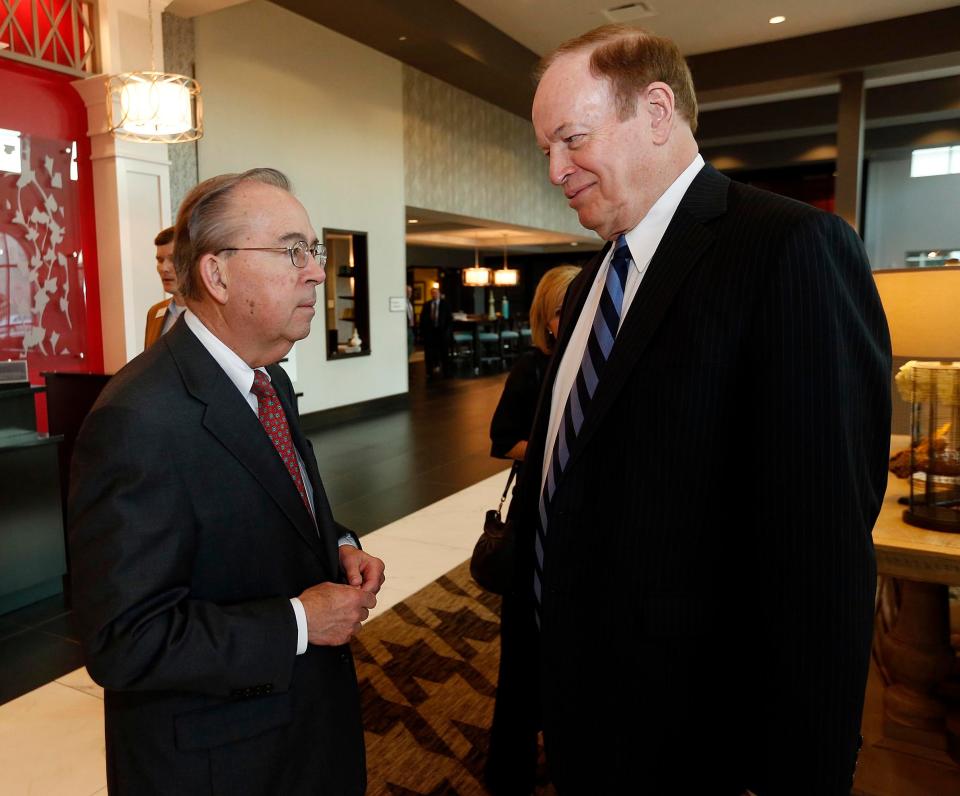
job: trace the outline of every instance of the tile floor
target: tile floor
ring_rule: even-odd
[[[448,380],[426,387],[421,368],[411,367],[411,408],[311,433],[324,483],[338,521],[361,534],[365,547],[387,563],[387,579],[373,616],[389,608],[469,557],[482,525],[485,510],[496,505],[505,482],[507,462],[489,458],[488,426],[506,375],[469,380]],[[106,792],[102,722],[102,690],[90,680],[85,670],[69,607],[61,594],[0,618],[0,795],[89,796]]]

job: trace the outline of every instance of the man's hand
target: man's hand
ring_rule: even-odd
[[[385,579],[383,561],[353,546],[345,544],[339,547],[340,564],[344,571],[348,584],[361,590],[374,594],[378,593]]]
[[[361,629],[361,623],[369,616],[369,610],[376,606],[376,597],[372,592],[351,586],[327,582],[309,588],[299,595],[299,599],[304,609],[307,620],[308,642],[315,645],[329,645],[333,646],[345,644]]]

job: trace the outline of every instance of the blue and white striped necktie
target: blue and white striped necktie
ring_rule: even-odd
[[[570,451],[583,423],[603,370],[612,350],[619,326],[627,273],[632,258],[625,238],[622,234],[617,240],[608,270],[605,284],[576,379],[568,397],[553,448],[549,469],[539,501],[539,519],[535,543],[536,559],[534,577],[536,620],[539,628],[541,617],[541,598],[545,542],[548,525],[549,508],[559,479],[569,459]]]

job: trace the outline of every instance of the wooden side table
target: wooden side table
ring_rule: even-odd
[[[950,644],[948,586],[960,585],[960,535],[930,531],[908,525],[902,519],[903,507],[897,499],[908,494],[908,483],[891,475],[883,505],[873,533],[879,575],[897,579],[899,603],[892,625],[886,632],[877,632],[874,642],[888,682],[883,695],[883,731],[885,737],[945,753],[960,763],[960,717],[950,715],[950,707],[943,698],[942,688],[954,665],[955,653]]]

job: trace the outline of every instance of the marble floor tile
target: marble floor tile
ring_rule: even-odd
[[[366,548],[373,540],[383,538],[400,539],[454,548],[471,552],[481,532],[486,511],[497,507],[506,481],[506,471],[499,473],[404,517],[365,536],[362,541]],[[434,578],[448,570],[436,571]]]
[[[88,673],[85,667],[81,667],[56,680],[57,683],[97,698],[103,700],[103,688],[94,682]]]
[[[88,796],[104,789],[106,784],[102,702],[75,689],[53,682],[32,691],[0,707],[0,792],[5,796]]]
[[[375,540],[364,540],[365,550],[385,561],[386,567],[386,580],[378,596],[378,605],[371,612],[371,618],[383,612],[430,583],[440,575],[461,563],[469,557],[469,553],[457,548],[388,537],[381,537]]]

